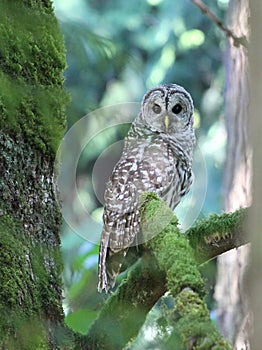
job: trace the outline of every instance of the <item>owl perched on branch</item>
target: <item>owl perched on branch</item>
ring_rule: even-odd
[[[195,135],[193,127],[193,103],[190,94],[181,86],[174,84],[162,84],[148,91],[143,98],[140,112],[133,122],[125,140],[122,156],[116,165],[107,184],[105,194],[105,204],[103,217],[104,225],[101,237],[99,258],[98,291],[107,290],[114,286],[116,277],[120,270],[121,265],[129,247],[135,243],[139,233],[140,215],[140,205],[139,198],[142,193],[147,191],[156,193],[159,197],[165,201],[173,211],[183,196],[187,193],[192,182],[192,157],[195,140]]]

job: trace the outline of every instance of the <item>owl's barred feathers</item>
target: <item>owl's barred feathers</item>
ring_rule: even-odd
[[[129,247],[135,244],[139,234],[140,214],[140,207],[139,198],[142,193],[147,191],[156,193],[161,199],[165,200],[173,211],[183,196],[187,193],[192,182],[192,156],[195,137],[193,126],[193,104],[190,94],[182,87],[175,84],[162,84],[148,91],[143,98],[140,112],[133,122],[125,140],[122,156],[116,165],[106,187],[104,213],[103,217],[104,225],[101,237],[99,258],[98,291],[107,290],[114,286],[116,277],[120,270],[121,265]]]

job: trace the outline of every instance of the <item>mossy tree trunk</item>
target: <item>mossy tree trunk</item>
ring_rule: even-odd
[[[50,1],[46,0],[17,0],[7,1],[1,0],[0,5],[0,175],[0,349],[53,349],[62,348],[69,349],[70,336],[63,324],[61,266],[59,231],[61,216],[58,205],[55,199],[53,170],[56,149],[63,134],[65,121],[64,108],[67,97],[63,89],[63,80],[62,73],[65,67],[63,40],[60,34]]]

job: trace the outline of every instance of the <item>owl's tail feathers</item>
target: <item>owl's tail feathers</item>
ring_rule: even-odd
[[[122,263],[127,252],[128,248],[125,249],[118,252],[114,252],[109,248],[107,248],[107,256],[106,263],[102,265],[100,260],[99,263],[98,284],[98,291],[101,292],[104,290],[108,292],[110,288],[113,288],[115,284],[117,275],[119,274]],[[101,258],[104,259],[104,257]]]
[[[121,250],[117,251],[119,252],[112,251],[109,247],[108,251],[108,255],[106,263],[106,268],[107,278],[108,282],[111,287],[114,287],[117,275],[121,272],[120,271],[124,258],[125,257],[128,250],[128,248]]]
[[[115,284],[116,278],[119,273],[122,263],[127,252],[129,248],[119,249],[111,249],[108,245],[110,234],[105,232],[103,229],[102,235],[103,239],[101,239],[100,250],[99,254],[98,277],[98,291],[101,292],[104,290],[108,292],[110,288],[113,288]]]

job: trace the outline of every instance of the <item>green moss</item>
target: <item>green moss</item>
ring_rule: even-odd
[[[206,219],[198,221],[194,226],[187,230],[186,235],[190,242],[190,244],[194,250],[196,259],[201,263],[230,249],[235,248],[240,245],[247,243],[247,236],[244,231],[244,226],[243,226],[246,214],[246,209],[241,209],[231,213],[225,213],[221,215],[212,214]]]
[[[63,89],[64,79],[62,75],[65,65],[65,52],[62,38],[53,12],[51,0],[3,0],[0,4],[0,159],[1,166],[0,197],[0,315],[0,348],[28,350],[43,349],[72,349],[72,333],[63,325],[63,319],[61,281],[62,262],[60,250],[59,230],[61,219],[59,208],[54,196],[53,170],[54,156],[65,129],[65,106],[67,95]]]
[[[8,344],[7,349],[44,349],[44,344],[49,342],[48,338],[55,339],[58,325],[63,322],[62,297],[61,289],[62,283],[61,279],[62,265],[59,234],[60,221],[61,215],[53,194],[52,171],[52,157],[44,156],[28,145],[23,138],[18,136],[14,139],[0,131],[0,161],[3,171],[0,184],[0,272],[0,285],[1,315],[5,315],[0,321],[0,344]],[[16,345],[24,342],[27,346],[23,347]],[[26,336],[32,332],[31,338]]]
[[[1,234],[0,251],[1,251],[0,258],[1,273],[0,278],[0,283],[1,287],[0,292],[0,299],[5,301],[6,306],[11,309],[16,306],[18,297],[26,302],[27,298],[25,298],[26,290],[23,286],[25,286],[27,281],[24,279],[24,274],[27,266],[26,257],[27,252],[26,251],[21,240],[16,238],[14,234],[17,232],[17,228],[12,219],[6,215],[3,215],[0,219],[0,230]],[[29,277],[28,273],[26,273],[25,277]]]
[[[60,275],[62,267],[61,255],[58,247],[51,247],[42,243],[38,244],[33,240],[29,240],[22,224],[8,215],[1,209],[0,224],[0,268],[1,272],[0,277],[0,300],[3,301],[0,305],[0,348],[6,347],[11,350],[19,349],[23,350],[50,349],[49,338],[57,339],[57,344],[61,345],[66,343],[65,349],[71,349],[72,337],[65,327],[60,326],[58,323],[63,321],[63,312],[61,304],[61,290],[57,290],[62,283]]]
[[[159,200],[159,197],[155,194],[150,192],[146,192],[141,195],[140,199],[141,205],[141,216],[144,220],[141,220],[141,225],[140,225],[143,238],[143,242],[150,240],[161,232],[171,223],[175,225],[178,223],[177,219],[174,215],[173,211],[169,208],[166,205],[163,201]]]
[[[205,293],[203,280],[198,269],[198,265],[194,257],[194,252],[187,237],[181,233],[177,226],[177,220],[169,217],[169,222],[161,232],[145,244],[154,256],[160,269],[166,273],[166,277],[167,289],[175,299],[175,307],[173,311],[174,316],[175,334],[174,338],[181,339],[184,345],[197,350],[224,349],[231,349],[227,342],[222,339],[210,319],[209,312],[206,305],[203,300]],[[151,229],[155,226],[161,227],[156,223],[163,220],[166,224],[166,215],[165,211],[170,214],[170,209],[162,202],[154,196],[145,194],[144,207],[142,213],[142,225],[144,225],[145,230],[149,228]]]
[[[142,227],[143,233],[146,237],[155,238],[147,240],[146,246],[154,255],[159,265],[160,269],[166,272],[168,290],[175,296],[185,287],[189,287],[203,295],[203,282],[194,259],[193,251],[186,237],[180,233],[180,231],[177,227],[177,220],[173,213],[164,202],[160,200],[155,196],[145,194],[144,197],[142,215]]]
[[[148,242],[148,246],[155,256],[158,263],[161,269],[166,271],[168,289],[175,297],[184,287],[189,287],[203,295],[203,282],[195,261],[193,257],[193,253],[188,241],[178,230],[172,223],[166,227],[166,229],[155,238]]]
[[[233,348],[220,336],[213,323],[210,320],[209,312],[205,304],[202,299],[200,299],[198,294],[189,289],[184,289],[177,297],[174,312],[177,318],[176,325],[177,329],[185,345],[191,343],[191,347],[196,350],[229,350]]]
[[[221,215],[211,214],[208,219],[199,220],[194,226],[187,231],[187,235],[189,239],[193,241],[193,239],[198,240],[202,237],[209,237],[217,235],[218,240],[222,239],[227,236],[233,234],[231,233],[242,228],[244,219],[245,209],[241,209],[231,213],[225,213]]]
[[[1,272],[0,277],[0,300],[4,301],[0,306],[0,311],[1,315],[0,320],[0,346],[6,345],[10,349],[37,349],[41,343],[41,349],[47,349],[48,340],[46,336],[44,327],[39,320],[36,324],[36,316],[39,312],[40,306],[39,292],[34,281],[34,272],[30,261],[36,257],[27,246],[23,238],[23,228],[20,223],[15,221],[9,215],[2,215],[0,218],[0,230],[1,234],[0,249],[0,268]]]
[[[65,129],[65,105],[68,100],[68,96],[63,89],[63,78],[62,74],[66,66],[63,41],[57,22],[53,14],[50,1],[5,1],[0,6],[0,128],[10,133],[22,133],[30,143],[45,152],[55,152],[62,137]]]
[[[104,305],[98,318],[90,328],[85,343],[93,345],[93,349],[122,349],[132,339],[136,337],[146,318],[147,314],[163,293],[164,275],[159,270],[151,256],[145,253],[141,261],[137,263],[133,269],[129,272],[127,278],[118,288],[114,294],[113,292]]]

